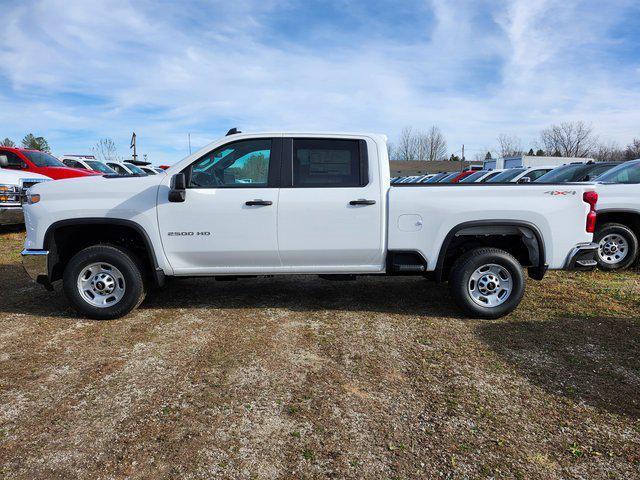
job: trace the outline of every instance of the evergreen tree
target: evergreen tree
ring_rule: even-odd
[[[492,158],[491,152],[489,151],[488,150],[485,156],[485,160],[491,160]]]
[[[47,141],[44,137],[35,137],[31,132],[23,138],[22,142],[23,148],[28,149],[37,150],[49,153],[50,149],[49,145]]]
[[[534,152],[532,148],[531,148],[528,153],[527,155],[530,156],[534,156]]]
[[[0,146],[9,147],[15,147],[15,142],[14,142],[10,139],[7,136],[1,143],[0,141]]]
[[[544,150],[540,149],[539,148],[536,152],[536,156],[545,156],[545,154]]]

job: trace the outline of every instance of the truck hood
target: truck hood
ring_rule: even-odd
[[[71,201],[74,199],[92,199],[100,197],[121,198],[126,198],[153,187],[157,187],[161,183],[165,176],[159,175],[140,177],[115,177],[99,175],[89,175],[89,176],[70,178],[52,182],[48,182],[34,186],[32,192],[42,194],[45,196],[52,195],[57,197],[62,196],[67,198]]]
[[[0,184],[7,184],[20,185],[22,180],[23,181],[31,179],[44,180],[50,180],[51,178],[47,176],[35,173],[8,169],[0,168]]]

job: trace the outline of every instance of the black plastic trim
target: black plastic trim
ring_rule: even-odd
[[[498,219],[494,220],[482,220],[466,222],[460,224],[454,227],[446,236],[443,242],[439,253],[435,271],[435,280],[441,283],[444,271],[444,263],[447,251],[452,240],[459,231],[472,227],[507,226],[531,229],[538,243],[539,253],[538,265],[533,267],[529,267],[528,273],[531,278],[538,280],[542,279],[548,268],[546,261],[546,250],[543,237],[537,226],[532,223],[524,221],[508,220],[503,220]]]
[[[97,218],[91,217],[89,218],[84,218],[68,219],[55,222],[49,226],[45,234],[43,248],[47,250],[52,251],[49,245],[56,230],[65,226],[103,224],[111,225],[124,226],[132,228],[141,234],[150,260],[153,267],[153,271],[154,279],[159,286],[163,285],[165,276],[163,271],[158,264],[154,248],[149,236],[144,228],[139,224],[130,220],[109,218]],[[51,278],[53,266],[54,262],[49,262],[48,269],[48,277]]]

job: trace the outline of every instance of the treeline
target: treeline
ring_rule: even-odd
[[[23,148],[27,149],[38,150],[50,153],[50,149],[49,145],[47,141],[44,137],[39,136],[39,137],[34,136],[31,132],[22,139],[21,144]],[[0,146],[11,147],[15,147],[16,143],[7,137],[0,142]]]
[[[496,139],[496,145],[464,158],[461,150],[457,150],[449,155],[445,138],[438,126],[431,127],[426,133],[412,127],[404,127],[396,143],[389,143],[389,157],[394,160],[402,160],[406,161],[419,160],[429,161],[436,160],[469,160],[478,161],[498,157],[509,157],[526,155],[591,158],[601,161],[622,161],[640,158],[640,139],[634,139],[623,148],[614,142],[601,142],[591,126],[581,121],[565,122],[547,127],[541,131],[531,147],[527,151],[518,136],[507,134],[499,134]]]

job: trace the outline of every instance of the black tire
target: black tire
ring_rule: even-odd
[[[513,311],[520,303],[524,294],[525,286],[525,278],[522,268],[517,260],[506,251],[494,248],[477,248],[462,255],[453,265],[449,279],[450,290],[455,301],[466,314],[474,318],[495,319],[506,315]],[[490,264],[496,264],[507,270],[511,277],[512,287],[508,297],[501,304],[491,307],[482,305],[476,302],[472,296],[470,290],[471,277],[477,269]]]
[[[94,319],[103,320],[120,318],[126,315],[134,309],[138,307],[145,297],[145,288],[141,269],[134,256],[123,249],[109,245],[96,245],[85,248],[72,257],[65,269],[63,276],[63,288],[66,296],[75,309],[84,316]],[[102,262],[107,263],[117,268],[124,278],[124,293],[121,299],[112,305],[104,307],[96,307],[83,298],[78,287],[78,279],[83,270],[91,264]]]
[[[599,248],[596,257],[599,268],[606,271],[611,271],[625,269],[631,266],[636,260],[638,256],[638,240],[635,234],[631,229],[624,225],[616,223],[608,223],[600,227],[594,236],[594,242],[599,244]],[[619,252],[608,255],[612,251],[607,252],[605,249],[605,244],[600,245],[603,239],[613,235],[622,237],[626,241],[627,249],[626,255],[619,261],[615,261],[615,254]]]

